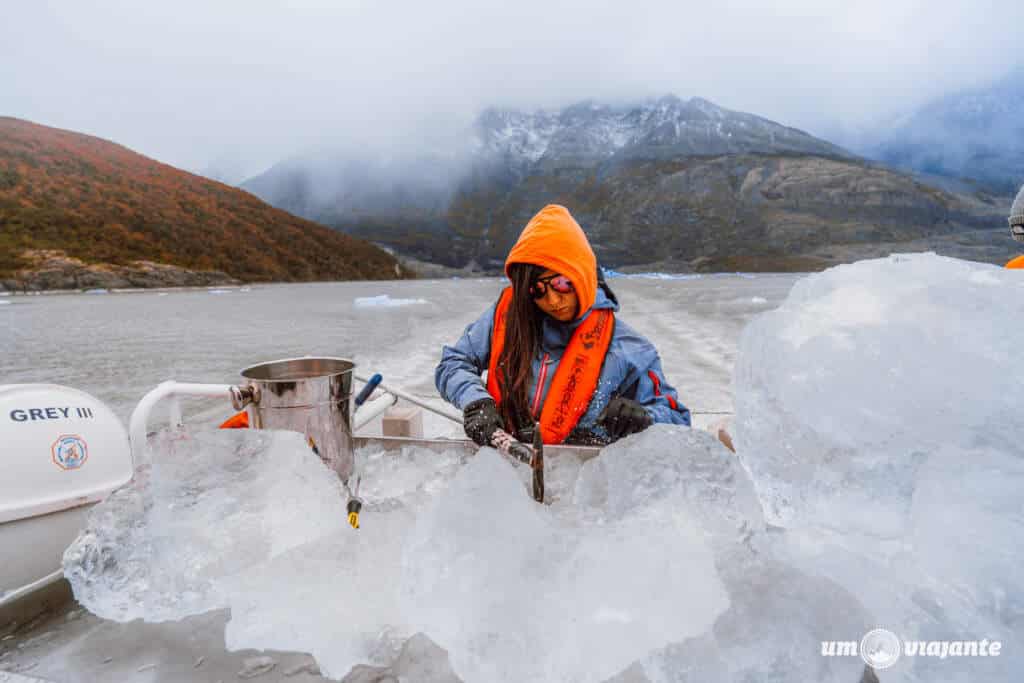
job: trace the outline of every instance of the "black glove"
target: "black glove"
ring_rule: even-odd
[[[464,410],[464,429],[467,436],[480,446],[490,445],[491,437],[497,429],[503,428],[503,421],[497,410],[495,401],[490,398],[485,398],[474,401],[466,406]]]
[[[619,396],[612,398],[597,419],[598,423],[602,423],[610,436],[614,440],[620,439],[626,435],[642,431],[653,423],[653,419],[643,406],[636,401]]]

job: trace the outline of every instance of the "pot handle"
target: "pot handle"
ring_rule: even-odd
[[[379,372],[371,376],[363,388],[354,399],[355,406],[357,408],[363,405],[363,404],[381,382],[383,378]]]

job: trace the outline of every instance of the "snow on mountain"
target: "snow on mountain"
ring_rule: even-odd
[[[477,121],[474,150],[478,153],[505,154],[535,162],[545,153],[552,137],[558,126],[556,117],[544,112],[529,114],[519,112],[488,109],[481,114]]]
[[[506,167],[521,177],[536,167],[591,167],[613,158],[657,160],[690,156],[716,156],[726,154],[802,154],[849,159],[852,155],[831,143],[755,115],[727,110],[697,96],[686,101],[670,95],[638,104],[617,106],[587,100],[558,110],[521,111],[514,109],[489,108],[481,113],[465,134],[447,140],[447,148],[425,140],[418,149],[409,148],[395,159],[393,153],[375,155],[367,149],[293,158],[246,182],[242,186],[275,205],[307,215],[320,215],[322,207],[309,206],[311,195],[321,195],[313,204],[336,205],[335,195],[344,186],[346,195],[365,194],[355,189],[371,178],[374,192],[387,185],[421,185],[421,177],[414,172],[427,164],[436,170],[430,172],[430,188],[441,181],[457,185],[466,168],[476,165]],[[296,186],[316,185],[297,193]],[[452,188],[445,188],[439,195],[447,196]]]
[[[519,166],[558,160],[587,160],[599,162],[615,156],[664,158],[668,156],[740,153],[796,153],[843,157],[851,156],[840,148],[802,132],[754,115],[728,110],[697,96],[686,101],[671,95],[632,106],[611,106],[590,101],[576,104],[559,111],[541,111],[526,113],[515,110],[488,109],[479,117],[474,128],[477,153],[507,160]]]

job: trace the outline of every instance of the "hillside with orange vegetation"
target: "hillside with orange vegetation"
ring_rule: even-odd
[[[107,140],[0,116],[0,277],[16,275],[33,265],[30,255],[40,250],[57,250],[88,264],[126,265],[141,261],[172,265],[195,271],[219,271],[241,281],[296,281],[399,278],[411,276],[391,255],[371,244],[272,207],[249,193],[154,161]]]

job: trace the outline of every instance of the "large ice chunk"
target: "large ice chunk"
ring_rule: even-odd
[[[406,611],[414,629],[424,631],[450,652],[455,671],[465,680],[601,680],[655,648],[705,631],[729,603],[717,574],[713,554],[704,540],[699,519],[688,514],[681,501],[666,493],[679,484],[670,477],[652,486],[633,509],[566,505],[538,506],[527,496],[511,465],[486,448],[456,477],[448,491],[420,516],[404,557],[404,595]],[[630,454],[624,446],[610,458],[632,459],[639,470],[654,466],[639,448]]]
[[[827,579],[815,578],[774,558],[751,481],[737,460],[710,435],[678,426],[657,425],[605,449],[600,457],[587,462],[551,460],[552,503],[538,506],[527,493],[527,472],[485,448],[471,458],[409,449],[398,455],[361,451],[356,459],[366,501],[359,532],[346,527],[340,485],[297,434],[260,432],[165,433],[153,447],[154,457],[133,483],[96,508],[88,528],[67,553],[65,567],[80,601],[97,614],[119,620],[166,620],[221,607],[232,610],[225,637],[228,648],[287,649],[313,653],[325,675],[333,677],[400,671],[410,679],[601,681],[630,671],[657,681],[667,671],[714,671],[717,680],[787,680],[807,674],[820,681],[855,681],[858,661],[817,657],[820,635],[835,630],[861,632],[870,624],[857,601]]]
[[[743,332],[736,369],[737,441],[766,503],[769,522],[791,525],[811,520],[824,525],[832,519],[858,517],[857,529],[882,537],[899,535],[903,531],[916,472],[937,448],[988,449],[1020,456],[1024,411],[1020,410],[1024,387],[1024,368],[1020,356],[1021,331],[1024,325],[1024,279],[1010,270],[927,254],[910,254],[840,266],[798,281],[782,306],[755,319]]]
[[[763,516],[753,485],[740,463],[706,432],[667,425],[657,425],[646,431],[606,447],[600,457],[586,462],[576,485],[575,504],[597,506],[607,516],[615,518],[640,510],[661,499],[669,498],[690,515],[711,539],[725,543],[741,542],[764,527]]]
[[[365,502],[358,531],[346,527],[331,535],[297,547],[235,577],[227,589],[231,615],[224,637],[229,648],[290,649],[312,653],[324,675],[340,679],[357,665],[391,666],[413,632],[401,610],[402,553],[416,518],[426,503],[444,492],[463,458],[454,452],[440,453],[408,448],[397,454],[374,452],[370,448],[357,451],[356,466]]]
[[[429,454],[438,464],[429,476],[421,476],[423,456],[415,451],[368,461],[363,468],[368,501],[361,529],[296,548],[243,575],[232,587],[227,642],[231,648],[288,648],[312,652],[325,674],[339,678],[361,663],[389,667],[407,639],[418,632],[448,651],[454,673],[464,680],[602,680],[662,646],[705,632],[730,603],[716,568],[716,552],[708,537],[723,533],[723,547],[734,548],[760,524],[755,495],[745,473],[710,436],[658,425],[647,434],[610,448],[606,464],[550,463],[560,480],[573,480],[549,506],[536,505],[524,484],[525,468],[514,466],[487,448],[456,469],[451,458]],[[379,475],[405,485],[373,483]],[[717,519],[715,529],[705,530],[705,519]],[[700,493],[706,480],[712,493]],[[720,507],[720,514],[702,508]]]
[[[743,333],[736,370],[736,444],[753,477],[769,522],[789,528],[774,551],[785,562],[831,578],[859,597],[882,626],[907,639],[994,639],[1024,643],[1024,518],[1020,492],[1024,489],[1024,372],[1021,354],[1024,325],[1024,280],[1015,271],[928,254],[912,254],[841,266],[800,280],[780,308],[759,317]],[[915,680],[1008,679],[1024,670],[1024,653],[1007,649],[1000,658],[944,660],[917,658],[898,663],[898,675]]]
[[[766,534],[761,510],[750,478],[739,462],[707,432],[659,424],[649,430],[606,448],[600,457],[585,464],[576,488],[576,505],[596,505],[601,516],[613,519],[633,513],[667,529],[644,540],[645,548],[630,556],[637,564],[659,557],[654,545],[674,537],[670,526],[650,514],[664,504],[696,525],[713,554],[716,580],[728,598],[727,608],[698,636],[670,639],[666,645],[640,658],[612,679],[619,682],[670,681],[756,681],[760,682],[806,680],[855,683],[864,667],[858,658],[822,658],[819,650],[823,634],[842,632],[861,633],[873,623],[855,596],[832,581],[800,571],[773,557],[778,534]],[[702,577],[691,568],[681,575],[687,582]],[[651,579],[657,596],[667,580]]]
[[[740,463],[709,434],[675,426],[659,425],[612,445],[591,461],[551,459],[552,495],[549,505],[539,506],[528,496],[528,473],[486,447],[472,457],[410,449],[398,455],[359,451],[356,462],[366,500],[358,532],[344,526],[343,496],[334,477],[295,434],[258,432],[168,433],[153,448],[155,456],[132,485],[97,507],[88,529],[67,553],[65,565],[78,597],[91,611],[115,619],[166,620],[225,606],[232,610],[225,637],[228,648],[287,649],[313,653],[325,676],[363,680],[398,672],[407,680],[597,681],[634,674],[654,680],[690,680],[679,672],[715,672],[706,679],[781,681],[808,675],[817,681],[856,681],[859,660],[817,657],[821,633],[864,631],[870,623],[857,601],[829,580],[811,576],[774,558],[752,484]]]
[[[152,450],[156,455],[150,464],[140,467],[132,483],[118,491],[91,512],[87,527],[64,554],[64,570],[80,603],[99,616],[121,621],[139,618],[149,621],[172,620],[226,606],[225,584],[237,573],[266,561],[292,548],[340,530],[346,518],[339,480],[311,455],[301,436],[296,433],[226,430],[188,435],[178,432],[162,432]]]
[[[589,462],[550,462],[561,484],[551,504],[539,507],[529,497],[524,468],[514,467],[487,448],[459,467],[439,466],[434,476],[424,476],[422,455],[411,451],[364,467],[367,483],[381,475],[407,484],[377,488],[383,498],[367,512],[355,542],[350,534],[288,551],[236,584],[227,639],[230,647],[282,647],[312,652],[325,674],[338,678],[358,666],[357,671],[394,668],[411,635],[428,639],[447,652],[454,674],[466,681],[601,681],[628,669],[651,673],[651,680],[690,680],[679,673],[719,667],[720,680],[786,681],[806,675],[818,681],[855,682],[863,666],[858,658],[823,658],[819,655],[822,633],[863,632],[873,624],[855,599],[831,581],[810,576],[769,557],[760,511],[750,479],[738,462],[710,434],[658,424],[646,432],[620,441]],[[410,681],[426,674],[410,670]]]

